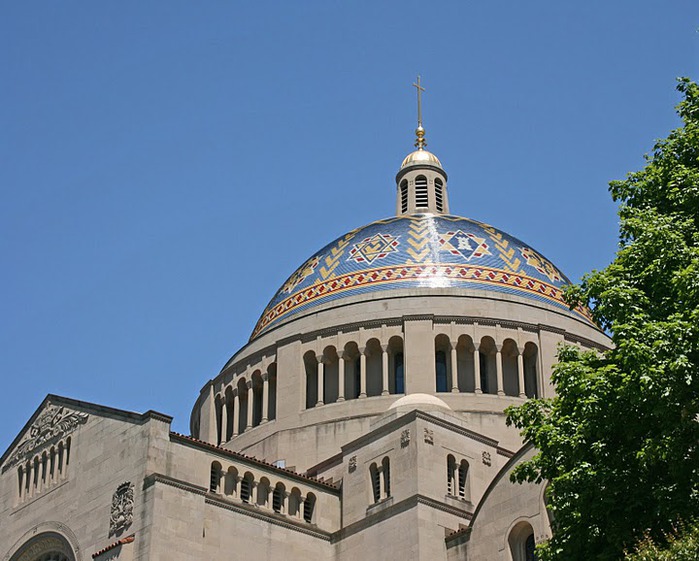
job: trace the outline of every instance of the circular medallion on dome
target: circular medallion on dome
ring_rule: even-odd
[[[328,302],[349,296],[405,288],[448,288],[484,290],[510,294],[555,306],[591,323],[589,311],[583,308],[569,309],[563,298],[563,287],[571,282],[549,261],[539,253],[519,240],[486,224],[466,218],[448,215],[418,214],[384,219],[354,230],[332,242],[316,253],[294,272],[274,296],[258,321],[252,335],[252,339],[296,316]]]

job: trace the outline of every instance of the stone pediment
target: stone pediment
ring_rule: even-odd
[[[22,434],[16,439],[13,447],[9,450],[3,463],[2,470],[4,472],[14,466],[28,460],[41,450],[48,448],[73,432],[88,421],[89,416],[86,412],[79,411],[60,403],[54,403],[48,398],[30,421]]]

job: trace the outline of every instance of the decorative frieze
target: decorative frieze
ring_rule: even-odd
[[[109,536],[119,533],[131,525],[133,519],[134,497],[134,485],[127,481],[119,486],[113,496],[110,519],[110,527]]]
[[[2,471],[4,471],[30,457],[40,448],[49,446],[73,432],[79,426],[86,423],[89,417],[86,413],[70,410],[62,406],[56,406],[49,404],[30,427],[28,433],[8,459]]]

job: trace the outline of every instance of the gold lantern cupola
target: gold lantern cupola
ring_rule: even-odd
[[[422,109],[421,96],[425,89],[421,84],[421,79],[418,75],[417,82],[413,84],[417,91],[418,124],[415,131],[416,137],[415,145],[417,149],[406,156],[396,177],[397,191],[396,215],[417,214],[448,214],[449,210],[447,191],[447,175],[443,168],[439,159],[433,154],[425,149],[427,142],[425,136],[425,130],[422,123]]]

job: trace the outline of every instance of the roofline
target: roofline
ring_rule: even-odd
[[[318,486],[336,493],[340,492],[339,487],[331,483],[325,482],[320,479],[299,473],[289,469],[276,466],[266,461],[231,450],[200,440],[196,438],[171,431],[170,436],[171,440],[177,441],[184,444],[193,446],[233,459],[272,471],[282,475],[301,480],[306,483]]]
[[[139,413],[74,399],[54,394],[48,394],[42,401],[28,420],[18,432],[16,436],[6,449],[0,458],[0,466],[4,464],[9,454],[20,442],[22,438],[45,407],[50,403],[54,405],[63,405],[79,409],[85,409],[111,416],[116,416],[130,422],[141,424],[150,419],[156,420],[170,424],[174,417],[152,410],[149,410],[144,413]]]

